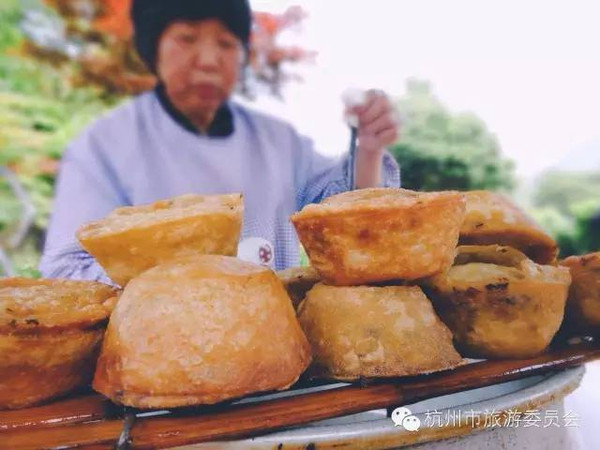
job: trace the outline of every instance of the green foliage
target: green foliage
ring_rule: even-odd
[[[562,214],[566,216],[573,216],[578,203],[600,198],[600,170],[597,171],[583,172],[572,172],[550,171],[543,174],[537,182],[537,188],[534,194],[533,199],[534,205],[538,207],[553,206]]]
[[[453,114],[434,96],[428,83],[414,80],[408,82],[406,95],[397,103],[405,119],[401,142],[395,145],[391,150],[402,168],[403,187],[418,190],[432,190],[455,189],[463,190],[480,189],[501,189],[510,190],[514,184],[514,167],[512,162],[502,158],[498,143],[494,135],[490,133],[483,121],[473,114]]]
[[[402,185],[407,188],[416,190],[431,191],[443,189],[449,189],[468,190],[473,184],[469,170],[469,166],[463,161],[453,156],[437,156],[425,154],[421,154],[410,145],[403,142],[396,145],[393,149],[393,153],[401,165],[402,171]]]
[[[558,233],[555,237],[560,249],[560,257],[566,257],[572,255],[577,255],[586,254],[591,252],[600,251],[600,224],[597,220],[595,223],[590,215],[585,217],[576,217],[573,228],[568,232]]]
[[[29,278],[40,278],[41,274],[37,268],[39,260],[40,254],[38,249],[35,235],[30,235],[25,241],[19,249],[19,251],[11,254],[12,263],[15,269],[16,275]]]
[[[8,233],[11,227],[17,220],[21,212],[21,208],[17,201],[13,196],[6,180],[0,179],[0,237],[4,234]]]
[[[21,12],[18,7],[18,0],[3,0],[0,4],[0,54],[14,46],[20,42],[21,36],[15,24],[17,24],[21,18]]]
[[[87,123],[118,102],[121,98],[102,96],[98,89],[73,87],[70,81],[73,67],[65,66],[58,68],[22,55],[20,50],[23,43],[23,37],[19,29],[19,22],[22,16],[18,0],[3,0],[0,4],[0,164],[9,166],[17,175],[32,201],[36,212],[33,234],[24,245],[10,255],[18,274],[35,276],[41,235],[48,223],[58,161],[68,143]],[[13,229],[21,213],[21,208],[4,182],[0,182],[0,232],[5,234]]]
[[[565,257],[574,254],[581,254],[600,250],[600,223],[594,220],[600,213],[600,171],[594,172],[572,172],[550,171],[542,175],[537,183],[536,189],[533,195],[534,215],[543,227],[555,237],[561,250],[561,256]]]

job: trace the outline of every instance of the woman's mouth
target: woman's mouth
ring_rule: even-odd
[[[193,89],[196,94],[203,99],[210,100],[215,100],[221,98],[221,90],[216,86],[211,84],[205,83],[195,84]]]

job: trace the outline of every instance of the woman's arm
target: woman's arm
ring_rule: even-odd
[[[356,159],[355,184],[357,188],[378,187],[400,187],[400,169],[392,155],[385,148],[398,138],[399,127],[394,118],[393,110],[386,97],[373,91],[368,94],[365,105],[347,111],[358,116],[359,122],[358,133],[359,143]],[[294,134],[292,145],[296,148],[294,165],[296,174],[297,208],[301,209],[306,204],[319,202],[329,196],[351,190],[350,181],[350,162],[347,154],[337,161],[316,152],[311,140]]]
[[[347,155],[337,160],[323,156],[315,150],[312,141],[306,138],[299,138],[297,145],[298,151],[295,163],[296,177],[297,209],[301,209],[305,205],[311,203],[317,203],[327,197],[350,190],[350,162]],[[400,168],[391,154],[386,151],[382,151],[377,169],[380,177],[379,183],[374,186],[387,187],[400,187]]]
[[[61,162],[53,206],[53,212],[48,230],[40,268],[43,276],[49,278],[60,278],[83,279],[110,282],[104,271],[90,255],[81,248],[75,237],[75,232],[83,223],[101,218],[117,207],[128,204],[107,156],[102,150],[101,141],[91,129],[87,131],[68,148]]]

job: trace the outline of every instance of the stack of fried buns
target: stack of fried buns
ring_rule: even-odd
[[[451,333],[435,313],[432,305],[415,281],[447,269],[452,263],[465,211],[465,202],[462,194],[456,192],[420,193],[399,189],[374,188],[350,192],[330,197],[320,204],[310,205],[292,216],[292,221],[310,260],[312,268],[322,281],[312,287],[298,306],[298,318],[312,346],[314,361],[309,373],[317,377],[351,380],[366,377],[386,377],[410,375],[454,368],[463,360],[453,347]],[[298,295],[297,280],[315,280],[315,275],[288,272],[280,275],[297,300]]]
[[[122,297],[111,316],[92,386],[117,403],[142,408],[155,408],[217,403],[258,392],[285,389],[295,382],[311,361],[310,347],[296,317],[292,304],[282,283],[270,269],[235,259],[242,223],[243,207],[241,194],[208,196],[187,195],[147,205],[118,209],[102,220],[84,226],[76,233],[82,245],[94,256],[114,281],[124,286]]]
[[[557,249],[556,243],[537,226],[533,221],[501,194],[483,191],[466,192],[467,212],[460,231],[460,244],[452,267],[423,281],[422,285],[440,316],[452,331],[457,348],[463,355],[478,358],[521,358],[534,356],[545,351],[559,328],[563,319],[571,277],[567,269],[556,263]]]

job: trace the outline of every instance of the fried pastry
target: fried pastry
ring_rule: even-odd
[[[291,218],[312,265],[327,284],[340,285],[356,285],[398,279],[412,280],[437,273],[447,268],[452,262],[460,228],[464,218],[465,206],[462,194],[454,192],[420,193],[402,189],[382,188],[373,188],[348,192],[329,197],[319,204],[308,205]]]
[[[314,285],[320,281],[320,278],[317,272],[312,267],[308,266],[309,267],[295,267],[276,272],[276,274],[283,284],[286,289],[294,307],[295,310],[304,298],[305,298],[306,294]]]
[[[568,270],[563,267],[537,265],[516,249],[499,246],[460,246],[453,266],[446,272],[425,281],[425,290],[439,315],[453,333],[456,346],[463,356],[478,358],[524,358],[538,355],[546,349],[562,322],[571,277]]]
[[[0,279],[0,409],[13,409],[31,406],[71,392],[90,383],[108,317],[116,301],[117,291],[109,286],[96,282],[57,280],[34,280],[22,278]]]
[[[569,268],[572,277],[572,281],[566,306],[565,317],[565,327],[568,333],[572,335],[585,335],[600,336],[600,251],[582,256],[574,256],[564,259],[560,264]]]
[[[463,360],[453,347],[451,333],[436,315],[431,304],[419,287],[399,286],[376,287],[370,286],[340,287],[317,284],[307,295],[298,310],[299,320],[311,344],[315,362],[309,371],[313,376],[343,380],[353,380],[364,377],[386,377],[412,375],[454,368]]]
[[[211,254],[232,255],[236,254],[241,228],[243,211],[242,196],[238,194],[205,196],[188,194],[168,200],[159,201],[148,205],[118,208],[102,220],[83,225],[77,232],[77,237],[83,248],[91,254],[105,270],[109,277],[116,283],[123,286],[132,278],[149,268],[172,259],[189,255]]]
[[[310,347],[300,327],[283,285],[270,269],[230,257],[213,255],[203,255],[170,262],[154,267],[132,280],[125,289],[111,317],[94,378],[93,387],[117,403],[142,408],[172,407],[215,403],[257,392],[284,389],[294,383],[311,361]]]
[[[461,228],[459,244],[464,245],[496,245],[509,246],[515,248],[526,254],[530,259],[539,264],[550,264],[555,262],[558,252],[558,248],[554,240],[549,236],[530,218],[516,206],[501,194],[486,191],[465,192],[467,203],[467,211],[464,222]]]

